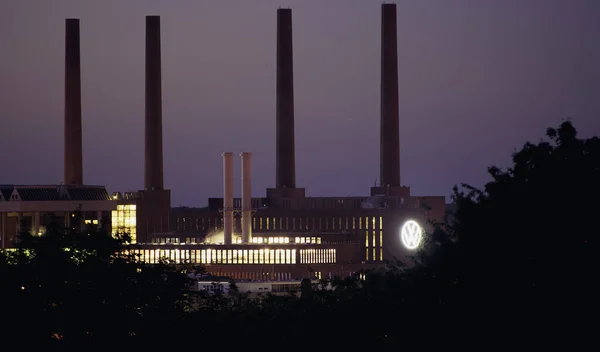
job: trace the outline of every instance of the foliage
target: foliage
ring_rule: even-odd
[[[486,313],[508,314],[527,311],[537,317],[539,312],[548,313],[548,307],[558,308],[557,302],[569,302],[570,309],[587,306],[592,299],[595,273],[594,256],[597,246],[597,231],[596,217],[600,212],[597,201],[600,195],[600,139],[596,137],[581,139],[570,121],[565,121],[557,128],[547,129],[547,139],[536,144],[528,143],[512,155],[512,165],[504,170],[491,166],[488,171],[492,179],[482,190],[465,184],[454,188],[454,201],[457,209],[452,222],[441,232],[448,240],[435,256],[426,258],[430,270],[448,285],[454,282],[458,283],[460,298],[481,313],[480,307],[486,306]]]
[[[88,341],[109,341],[115,339],[121,341],[143,334],[146,324],[180,317],[188,308],[187,296],[189,281],[183,270],[165,262],[155,265],[146,265],[127,250],[128,235],[113,236],[102,231],[78,232],[66,230],[53,222],[42,236],[33,236],[25,232],[20,235],[17,250],[0,254],[0,275],[3,279],[0,294],[3,313],[13,317],[14,321],[9,328],[12,336],[27,337],[22,341],[36,344],[53,340],[60,344],[76,345]]]

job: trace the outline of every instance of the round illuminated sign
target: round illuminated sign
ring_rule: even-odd
[[[415,221],[411,220],[405,222],[401,229],[401,240],[403,245],[408,249],[413,250],[419,247],[421,243],[423,235],[421,226]]]

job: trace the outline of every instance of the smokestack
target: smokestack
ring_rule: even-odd
[[[161,82],[161,60],[160,27],[160,16],[146,16],[146,26],[145,83],[145,169],[144,188],[147,190],[163,190],[163,163],[162,140],[162,105]]]
[[[293,81],[293,57],[292,34],[292,13],[291,9],[277,9],[277,64],[276,87],[276,188],[295,188],[295,157],[294,126],[294,104]]]
[[[64,150],[64,184],[83,184],[82,155],[82,128],[81,105],[81,85],[80,62],[80,32],[79,19],[66,19],[65,52],[65,108],[64,112],[65,122],[64,130],[65,135]]]
[[[252,236],[252,224],[251,219],[252,215],[251,194],[251,160],[252,154],[248,152],[244,152],[240,154],[241,159],[242,175],[242,243],[250,243]]]
[[[397,31],[396,4],[382,4],[381,41],[381,93],[380,156],[380,180],[381,186],[400,187],[400,157],[399,134],[399,121],[397,47]]]
[[[224,152],[222,155],[223,159],[224,195],[223,207],[224,229],[224,244],[232,244],[233,220],[233,152]]]

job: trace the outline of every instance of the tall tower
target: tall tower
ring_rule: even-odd
[[[294,99],[293,78],[293,49],[292,26],[292,9],[279,8],[277,14],[276,85],[276,183],[275,188],[267,189],[267,197],[271,199],[292,197],[297,198],[306,196],[303,188],[296,188],[295,169]]]
[[[162,117],[161,59],[160,16],[146,16],[145,61],[145,153],[144,176],[144,188],[140,193],[140,198],[135,201],[136,207],[136,222],[137,240],[140,244],[150,241],[149,234],[170,232],[171,195],[169,190],[164,189],[163,172]]]
[[[81,89],[80,54],[80,30],[79,19],[66,19],[65,52],[65,95],[64,118],[64,183],[79,185],[83,184],[82,150],[82,134]]]
[[[276,62],[277,66],[276,79],[276,188],[295,188],[295,152],[294,123],[294,100],[293,77],[292,9],[277,9],[277,53]]]
[[[399,134],[399,108],[397,42],[397,31],[396,4],[382,4],[381,41],[381,111],[380,134],[380,182],[382,187],[400,187],[400,157]]]
[[[146,25],[145,84],[145,167],[144,190],[161,190],[164,188],[163,177],[162,123],[161,63],[160,16],[146,16]]]
[[[382,4],[381,29],[381,89],[380,122],[380,185],[371,189],[371,195],[382,194],[389,196],[410,196],[410,188],[401,186],[400,173],[400,152],[399,129],[399,105],[398,72],[397,29],[396,4]]]

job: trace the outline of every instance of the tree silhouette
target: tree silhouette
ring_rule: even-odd
[[[57,222],[52,222],[41,236],[34,236],[25,231],[19,236],[18,247],[13,251],[3,251],[0,255],[0,275],[3,279],[0,300],[3,312],[13,319],[7,331],[9,336],[16,338],[21,337],[23,343],[41,344],[54,341],[59,344],[67,344],[72,347],[82,343],[116,341],[120,343],[143,335],[145,330],[152,330],[152,324],[178,319],[186,311],[189,281],[181,269],[168,264],[147,265],[139,260],[129,249],[135,247],[125,246],[127,235],[114,235],[104,232],[78,232],[72,229],[61,228]]]
[[[564,121],[557,129],[549,128],[546,133],[548,140],[536,144],[526,143],[523,148],[513,154],[512,165],[505,170],[495,167],[488,168],[492,180],[481,190],[464,184],[455,188],[453,197],[457,207],[453,222],[444,232],[453,240],[445,242],[443,250],[439,250],[434,267],[439,278],[466,289],[462,298],[477,304],[493,301],[498,310],[527,306],[532,307],[574,299],[570,304],[574,305],[587,304],[591,298],[594,273],[594,259],[597,229],[596,218],[600,212],[597,201],[600,195],[600,139],[596,137],[580,139],[570,121]]]

